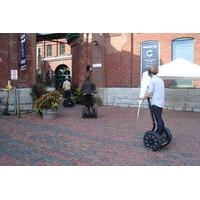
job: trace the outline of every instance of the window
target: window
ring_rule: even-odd
[[[174,60],[178,58],[183,58],[191,62],[194,62],[194,39],[192,38],[179,38],[172,41],[172,60]],[[186,80],[173,80],[171,86],[174,87],[192,87],[192,80],[190,79]]]
[[[53,56],[52,55],[52,45],[47,45],[47,57]]]
[[[65,44],[60,44],[60,55],[66,54],[65,53]]]
[[[173,57],[172,59],[174,60],[178,58],[183,58],[191,62],[194,62],[194,42],[193,38],[178,38],[180,39],[176,39],[172,41],[172,47]]]

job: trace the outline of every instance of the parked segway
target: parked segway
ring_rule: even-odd
[[[84,107],[82,109],[82,118],[97,118],[97,108],[93,106],[94,104],[94,102],[93,95],[85,95],[85,97],[84,97],[86,102]]]
[[[157,151],[159,149],[163,146],[165,146],[169,144],[172,140],[172,134],[170,130],[166,127],[165,126],[164,131],[161,136],[159,133],[155,131],[156,126],[154,114],[153,115],[151,104],[149,99],[147,99],[152,119],[153,125],[153,127],[151,131],[149,131],[145,132],[143,139],[144,146],[148,149],[153,151]]]

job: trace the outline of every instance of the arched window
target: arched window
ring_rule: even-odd
[[[194,62],[194,39],[192,38],[185,37],[181,38],[178,38],[172,41],[172,60],[174,60],[178,58],[182,58],[187,60],[191,62]],[[192,80],[190,79],[186,80],[173,80],[172,85],[170,86],[175,87],[193,87]]]

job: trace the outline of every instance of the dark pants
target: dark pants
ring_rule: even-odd
[[[94,102],[93,97],[91,94],[86,94],[84,97],[84,102],[86,107],[89,109],[89,108],[94,106]]]
[[[64,98],[69,100],[71,97],[71,91],[69,90],[65,90],[64,93]]]
[[[73,104],[73,102],[71,98],[71,90],[65,90],[64,93],[64,99],[71,104]]]
[[[162,108],[159,107],[155,105],[152,105],[152,111],[154,116],[156,120],[157,125],[157,129],[156,131],[160,134],[162,134],[164,131],[164,126],[165,128],[164,123],[164,122],[162,118]]]

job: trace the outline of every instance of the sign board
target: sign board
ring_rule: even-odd
[[[20,51],[19,49],[20,53],[20,70],[22,71],[26,69],[26,35],[24,34],[20,34],[20,40],[19,38],[20,45],[19,45],[20,47]]]
[[[97,63],[92,65],[94,68],[98,67],[102,67],[102,63]]]
[[[11,70],[11,80],[18,80],[18,70]]]
[[[147,71],[148,67],[153,66],[159,66],[160,64],[160,53],[159,42],[157,41],[146,41],[141,44],[141,69],[142,73],[146,71]]]

